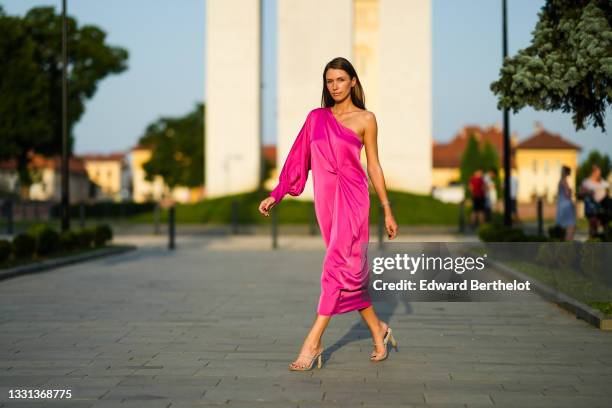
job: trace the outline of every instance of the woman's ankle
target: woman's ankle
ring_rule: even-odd
[[[378,332],[373,335],[374,339],[376,342],[382,339],[387,330],[388,326],[385,321],[379,320],[378,325]]]
[[[309,349],[316,350],[318,350],[321,346],[321,340],[320,338],[317,340],[312,340],[306,339],[304,346]]]
[[[379,320],[379,324],[380,330],[383,334],[387,331],[388,327],[389,327],[387,323],[381,320]]]

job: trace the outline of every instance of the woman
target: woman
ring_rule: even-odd
[[[583,180],[579,193],[584,200],[585,214],[589,222],[589,237],[595,237],[598,233],[599,226],[602,225],[604,229],[604,233],[606,233],[609,221],[608,215],[610,210],[609,189],[609,184],[602,176],[601,169],[597,164],[592,164],[591,173],[589,177]]]
[[[316,215],[327,250],[323,264],[321,279],[321,292],[315,321],[301,348],[298,358],[289,365],[289,370],[310,370],[317,359],[320,368],[322,351],[321,338],[332,316],[358,310],[370,329],[375,347],[369,358],[373,361],[382,361],[387,357],[387,344],[389,340],[396,347],[391,328],[377,317],[368,292],[369,269],[367,259],[367,246],[369,239],[369,205],[368,178],[361,165],[360,154],[363,145],[366,150],[368,174],[384,208],[386,230],[389,238],[394,239],[397,233],[397,226],[388,200],[383,173],[378,159],[377,144],[377,126],[374,114],[365,110],[364,95],[359,79],[352,64],[344,58],[335,58],[325,66],[323,73],[322,107],[311,110],[294,142],[279,176],[279,183],[266,199],[261,202],[258,210],[267,217],[271,208],[279,203],[286,194],[297,196],[302,194],[310,169],[313,175],[314,198]]]
[[[576,219],[575,206],[572,200],[572,192],[567,179],[571,172],[571,169],[567,166],[562,166],[560,180],[558,184],[556,218],[556,224],[564,228],[566,232],[565,239],[567,241],[573,240],[576,226]]]

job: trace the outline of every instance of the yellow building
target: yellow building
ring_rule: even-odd
[[[165,185],[161,176],[156,176],[153,181],[149,181],[145,180],[146,173],[143,167],[144,163],[150,160],[152,153],[151,149],[139,145],[131,149],[131,159],[130,161],[132,181],[132,196],[134,202],[161,201],[170,197],[175,201],[181,203],[191,203],[196,202],[202,199],[204,195],[204,191],[203,187],[190,188],[181,186],[176,187],[171,190]]]
[[[534,133],[526,139],[518,143],[516,133],[512,134],[510,143],[513,154],[511,156],[511,168],[515,170],[518,183],[517,202],[522,203],[531,203],[539,196],[543,196],[550,203],[554,202],[556,198],[561,166],[566,165],[571,168],[570,186],[574,186],[579,152],[581,148],[558,135],[548,132],[537,122]],[[477,126],[464,126],[449,143],[433,143],[433,186],[435,190],[442,191],[460,179],[460,163],[470,135],[474,135],[482,148],[485,142],[490,142],[497,152],[499,157],[500,169],[499,177],[503,180],[503,133],[500,126],[491,126],[484,128]]]
[[[31,200],[57,202],[61,201],[61,184],[62,180],[61,173],[61,156],[44,156],[40,154],[29,153],[30,162],[28,167],[32,180],[32,185],[19,187],[19,180],[16,159],[11,159],[0,162],[0,191],[19,193],[23,200]],[[70,156],[68,163],[68,178],[70,194],[69,199],[71,205],[83,201],[87,202],[94,198],[95,192],[87,173],[83,161],[80,157]]]
[[[495,125],[482,128],[480,126],[470,125],[462,128],[449,143],[443,143],[433,142],[432,151],[433,162],[432,175],[432,186],[435,188],[443,188],[460,181],[460,170],[461,158],[471,135],[475,137],[481,149],[487,142],[491,144],[499,156],[500,170],[499,176],[503,178],[503,144],[503,133],[500,125]],[[511,150],[517,143],[517,138],[514,132],[510,139]],[[514,167],[514,162],[511,157],[511,167]]]
[[[127,169],[126,157],[125,153],[122,152],[109,154],[86,154],[79,156],[84,162],[86,170],[89,177],[93,182],[99,186],[102,194],[102,198],[111,198],[115,200],[121,200],[126,191],[122,191],[125,187],[124,176]]]
[[[568,180],[571,187],[575,186],[575,180],[580,147],[564,139],[560,135],[549,133],[538,125],[534,134],[516,146],[515,157],[518,175],[518,191],[517,198],[518,202],[532,202],[539,196],[543,197],[550,203],[555,201],[557,194],[557,188],[561,171],[561,166],[566,165],[572,170]]]

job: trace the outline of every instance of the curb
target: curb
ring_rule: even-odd
[[[490,259],[486,261],[491,264],[504,275],[513,279],[531,282],[536,292],[545,299],[557,304],[571,313],[575,314],[576,318],[579,318],[602,330],[612,330],[612,318],[607,317],[601,312],[541,282],[534,278],[496,261]]]
[[[0,270],[0,281],[21,275],[32,273],[41,272],[72,264],[83,262],[97,258],[121,254],[127,252],[137,249],[137,246],[131,245],[112,245],[112,246],[91,251],[87,253],[75,255],[71,255],[58,258],[43,260],[39,262],[35,262],[28,264]]]

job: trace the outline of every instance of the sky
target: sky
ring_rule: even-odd
[[[98,91],[86,105],[86,112],[74,129],[76,154],[124,151],[134,146],[148,124],[163,116],[179,116],[191,111],[197,101],[207,101],[204,94],[205,68],[205,0],[183,0],[170,2],[166,0],[68,0],[68,13],[76,18],[79,25],[90,24],[97,25],[107,33],[107,44],[126,48],[129,52],[128,69],[119,75],[109,76],[99,83]],[[498,76],[502,57],[501,42],[501,0],[432,0],[433,116],[433,139],[442,142],[449,141],[465,124],[486,126],[501,123],[502,117],[489,86]],[[581,159],[593,148],[612,155],[610,107],[606,119],[607,134],[592,127],[582,131],[575,131],[570,114],[559,112],[541,112],[526,108],[510,116],[510,128],[521,140],[532,134],[535,122],[583,147]],[[275,9],[277,0],[263,0],[263,139],[264,143],[274,143],[276,139],[275,112],[276,108],[275,95]],[[529,45],[539,11],[546,0],[508,0],[508,43],[510,55]],[[52,5],[60,12],[61,0],[0,0],[7,14],[22,15],[33,6]]]

